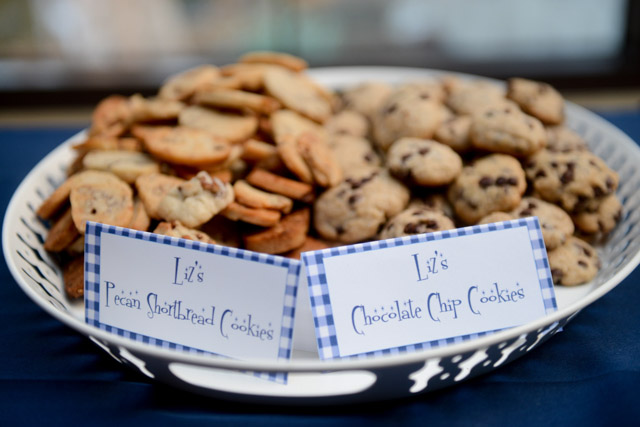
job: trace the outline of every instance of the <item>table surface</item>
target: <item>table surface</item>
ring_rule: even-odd
[[[23,293],[3,262],[0,266],[0,323],[5,325],[0,331],[0,423],[8,425],[73,425],[83,422],[100,425],[136,425],[142,422],[177,425],[279,425],[386,425],[390,424],[475,425],[514,423],[521,425],[588,425],[635,424],[640,417],[640,317],[637,306],[640,301],[640,268],[636,270],[609,293],[582,311],[563,331],[529,354],[491,373],[450,388],[410,398],[367,405],[327,408],[273,407],[232,403],[196,396],[153,381],[123,367],[83,336],[46,314]],[[10,198],[21,180],[35,164],[58,144],[76,132],[77,128],[29,128],[0,126],[0,205],[3,215]],[[640,110],[601,114],[636,140],[640,142]]]

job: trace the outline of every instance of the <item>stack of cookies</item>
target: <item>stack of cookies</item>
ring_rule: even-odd
[[[444,230],[456,227],[535,215],[539,217],[555,283],[569,286],[590,281],[599,267],[595,249],[575,235],[606,235],[620,218],[621,206],[615,195],[619,177],[588,150],[584,141],[564,125],[564,101],[557,91],[545,84],[522,79],[510,79],[507,89],[482,81],[468,81],[453,77],[394,85],[369,81],[336,93],[318,85],[305,74],[306,61],[288,54],[253,51],[227,67],[201,66],[168,78],[155,97],[113,95],[103,100],[95,109],[87,139],[74,147],[78,154],[67,179],[39,208],[38,215],[52,224],[44,248],[60,254],[68,297],[82,297],[83,236],[86,220],[296,258],[304,251],[344,244]]]

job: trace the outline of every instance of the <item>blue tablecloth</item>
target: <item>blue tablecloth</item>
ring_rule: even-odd
[[[49,316],[23,294],[3,262],[0,266],[0,397],[0,425],[63,425],[153,425],[378,425],[401,424],[440,425],[587,425],[638,424],[640,416],[640,269],[636,270],[611,292],[582,311],[562,332],[528,355],[489,374],[448,389],[407,399],[353,407],[313,408],[270,407],[224,402],[192,395],[150,380],[121,366],[83,336]],[[64,128],[29,129],[21,128],[0,128],[0,177],[0,205],[3,215],[10,197],[21,180],[38,160],[77,130]],[[640,111],[602,114],[605,118],[622,129],[636,141],[640,141]]]

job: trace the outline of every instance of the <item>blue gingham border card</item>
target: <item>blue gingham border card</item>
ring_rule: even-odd
[[[101,323],[99,314],[100,254],[101,235],[105,233],[177,247],[286,268],[287,270],[281,328],[279,338],[278,360],[290,360],[293,343],[293,332],[298,281],[301,268],[301,262],[292,259],[230,247],[209,244],[201,242],[92,222],[87,222],[85,234],[85,279],[84,283],[85,291],[85,321],[89,324],[111,333],[136,341],[157,346],[163,348],[187,352],[195,354],[216,354],[211,352],[186,346],[136,333]],[[253,375],[279,382],[286,382],[286,373],[264,373],[254,372]]]
[[[341,357],[336,332],[335,323],[324,264],[324,259],[331,257],[427,242],[520,227],[526,227],[528,231],[545,310],[546,314],[556,311],[557,305],[545,247],[539,222],[537,217],[527,217],[503,222],[477,225],[449,230],[349,245],[302,253],[302,260],[305,265],[309,290],[310,302],[313,314],[319,355],[321,359],[342,358],[363,358],[423,350],[466,341],[496,332],[501,329],[419,343]]]

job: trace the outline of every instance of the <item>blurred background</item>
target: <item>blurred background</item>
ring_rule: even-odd
[[[618,103],[638,107],[640,88],[640,1],[632,0],[348,0],[0,0],[0,118],[40,108],[57,111],[86,109],[108,94],[154,93],[161,82],[170,74],[203,63],[221,65],[233,62],[244,52],[257,49],[284,51],[303,57],[314,67],[345,65],[387,65],[438,68],[502,78],[520,76],[548,81],[570,97],[604,95],[617,97]]]

